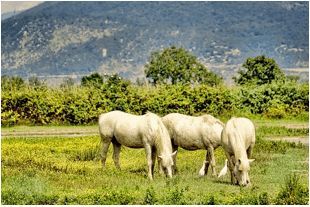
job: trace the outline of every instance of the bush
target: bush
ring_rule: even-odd
[[[236,205],[270,205],[271,203],[270,199],[267,192],[263,192],[265,193],[257,194],[259,195],[252,193],[254,194],[242,194],[233,199],[233,201],[229,204]]]
[[[295,174],[294,174],[287,177],[284,185],[278,195],[275,203],[278,205],[305,205],[309,204],[309,188],[305,186],[300,182],[300,178]]]
[[[245,113],[260,114],[272,118],[283,118],[289,115],[307,114],[309,107],[309,87],[305,84],[288,83],[284,84],[273,83],[260,86],[248,86],[228,88],[222,85],[215,87],[204,85],[177,84],[173,85],[158,85],[154,87],[144,86],[136,86],[116,75],[106,77],[104,84],[95,86],[88,85],[87,87],[75,86],[63,88],[31,87],[27,86],[19,89],[12,88],[3,90],[1,96],[1,118],[3,126],[10,126],[24,123],[37,125],[54,124],[91,124],[96,123],[100,114],[114,110],[119,110],[135,114],[143,114],[149,111],[162,115],[175,112],[190,115],[199,115],[204,113],[208,113],[216,117],[226,115]]]
[[[154,205],[157,201],[154,189],[153,188],[152,186],[151,188],[147,188],[146,190],[146,194],[144,198],[144,204],[149,205]]]
[[[185,191],[184,189],[180,189],[177,187],[173,189],[170,189],[168,193],[166,198],[165,199],[165,204],[166,204],[170,205],[168,204],[180,205],[184,205],[185,203],[184,193]]]

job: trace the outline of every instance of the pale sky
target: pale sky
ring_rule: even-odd
[[[14,11],[19,11],[23,10],[28,9],[39,4],[43,2],[44,1],[1,1],[1,14]]]

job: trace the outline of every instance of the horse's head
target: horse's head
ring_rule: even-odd
[[[159,155],[158,157],[160,160],[160,164],[163,170],[167,177],[168,176],[170,179],[172,176],[172,169],[174,164],[173,159],[174,156],[176,156],[177,151],[174,152],[170,154]]]
[[[249,159],[245,158],[247,159],[239,159],[237,160],[234,168],[233,173],[236,179],[237,184],[242,186],[246,186],[250,185],[250,181],[248,173],[250,169],[250,163],[254,161],[254,159]]]

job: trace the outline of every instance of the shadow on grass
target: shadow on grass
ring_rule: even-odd
[[[148,171],[144,168],[138,168],[136,169],[130,169],[129,171],[130,173],[142,175],[140,174],[146,174],[147,172]]]
[[[232,182],[226,180],[213,180],[213,182],[219,184],[229,185],[236,186],[230,183]]]

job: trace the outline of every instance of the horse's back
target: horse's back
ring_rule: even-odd
[[[217,121],[213,121],[211,125],[209,120],[209,122],[205,121],[205,116],[201,116],[197,117],[180,114],[176,113],[166,115],[167,116],[163,117],[163,121],[167,128],[169,132],[174,144],[179,146],[185,149],[190,150],[203,149],[207,145],[211,144],[215,146],[220,145],[220,135],[222,127],[220,124],[219,126],[221,129],[214,128]],[[206,116],[212,117],[210,114]]]
[[[240,146],[240,143],[242,143],[246,150],[250,145],[254,145],[255,141],[255,129],[254,125],[249,119],[245,118],[231,118],[226,124],[223,130],[222,135],[222,143],[223,147],[230,151],[233,151]]]
[[[99,120],[100,132],[102,137],[106,137],[112,140],[113,139],[122,145],[133,148],[142,148],[145,143],[153,144],[154,140],[151,140],[158,134],[160,129],[163,133],[165,129],[162,128],[163,125],[160,118],[156,115],[152,113],[148,112],[147,114],[143,115],[135,115],[119,111],[114,111],[100,115]],[[169,135],[167,131],[168,138]]]
[[[188,137],[189,135],[193,136],[198,136],[200,132],[199,131],[199,126],[201,122],[200,118],[196,117],[193,117],[186,115],[176,113],[172,113],[163,117],[162,120],[167,129],[168,129],[170,136],[176,138],[176,136],[180,137]]]

